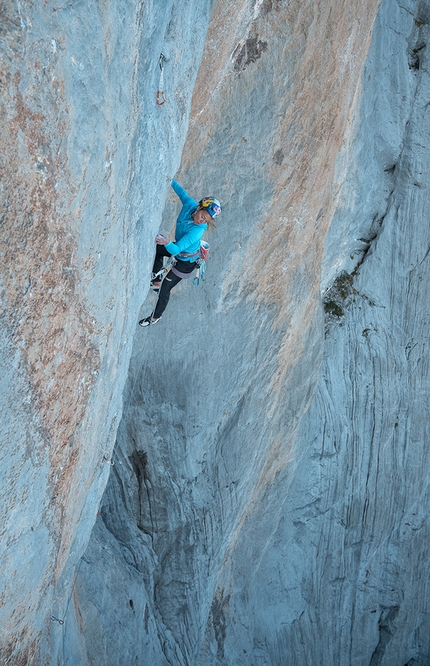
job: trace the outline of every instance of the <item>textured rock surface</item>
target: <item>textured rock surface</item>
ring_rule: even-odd
[[[239,552],[247,587],[272,529],[280,501],[287,495],[282,485],[273,485],[285,468],[291,474],[296,429],[320,378],[324,328],[319,304],[320,270],[325,236],[341,181],[334,182],[336,161],[344,143],[348,144],[362,69],[368,46],[348,5],[338,6],[336,17],[316,6],[262,6],[254,14],[244,3],[238,20],[231,20],[238,7],[216,5],[195,90],[192,120],[183,158],[182,178],[191,191],[197,182],[223,196],[224,216],[211,241],[213,249],[206,286],[197,290],[186,284],[174,297],[161,327],[137,332],[113,472],[98,524],[78,576],[80,611],[87,627],[89,655],[95,662],[91,626],[103,638],[104,658],[114,663],[125,653],[129,661],[144,660],[149,644],[160,662],[185,663],[206,662],[214,652],[216,662],[236,663],[242,655],[227,653],[229,605],[232,594],[226,582],[216,586]],[[93,613],[94,598],[98,606],[121,607],[122,626],[140,639],[129,641],[120,627],[114,641],[110,641],[111,617]],[[95,594],[92,578],[96,562],[110,585]],[[251,634],[246,634],[245,664],[260,654]],[[240,545],[252,522],[255,548]],[[175,209],[169,203],[162,227],[169,228]],[[248,624],[247,613],[246,603],[236,621]],[[274,489],[271,502],[261,501],[268,488]],[[110,547],[106,557],[100,556],[105,537]],[[112,559],[121,563],[120,583]],[[366,37],[373,23],[369,5]],[[215,91],[209,106],[206,92],[208,87]],[[357,58],[341,57],[349,47]],[[267,644],[277,653],[272,637],[267,637]],[[268,261],[277,271],[263,269]],[[262,527],[259,506],[266,515]],[[198,656],[206,632],[206,644]]]
[[[2,117],[8,130],[2,134],[2,430],[2,581],[0,615],[2,659],[11,663],[94,664],[227,664],[399,666],[430,663],[428,607],[428,453],[426,449],[428,414],[428,179],[428,4],[384,0],[374,25],[379,2],[218,2],[212,3],[113,5],[3,4]],[[213,192],[223,200],[225,214],[209,238],[212,248],[205,285],[180,284],[159,326],[135,331],[138,308],[145,295],[155,229],[170,230],[178,206],[167,185],[178,165],[187,127],[191,92],[194,100],[178,178],[196,196]],[[154,104],[160,51],[168,55],[165,72],[167,102],[161,109]],[[103,463],[104,453],[110,458],[115,436],[114,467]],[[142,309],[146,315],[154,303],[150,294]],[[99,503],[109,470],[111,474],[99,512]]]
[[[51,613],[61,617],[70,594],[71,573],[88,540],[110,468],[103,461],[104,455],[110,458],[121,413],[122,393],[128,367],[136,315],[146,291],[141,278],[150,268],[154,234],[159,225],[169,178],[177,167],[187,125],[192,89],[203,44],[207,11],[204,2],[179,14],[172,3],[137,4],[124,2],[106,3],[19,2],[7,1],[1,4],[1,256],[1,407],[2,533],[0,567],[2,583],[0,613],[1,655],[11,663],[35,658],[42,638],[44,660],[59,624],[49,622]],[[175,57],[165,78],[166,92],[176,102],[165,108],[154,104],[159,78],[158,58],[161,51],[175,40]],[[193,20],[202,20],[202,31],[192,35]]]
[[[199,664],[324,664],[397,665],[430,663],[428,600],[428,546],[429,523],[426,508],[429,499],[428,406],[428,271],[429,227],[425,211],[428,206],[428,123],[425,109],[429,93],[426,49],[427,33],[412,5],[400,7],[393,3],[383,3],[376,25],[372,47],[365,67],[356,134],[341,162],[348,165],[348,176],[342,188],[339,207],[328,235],[322,281],[326,284],[337,266],[355,270],[351,278],[343,276],[326,296],[326,307],[334,300],[344,313],[334,317],[329,309],[322,376],[313,402],[300,423],[291,464],[270,488],[244,526],[233,551],[220,574]],[[418,67],[409,67],[418,50]]]

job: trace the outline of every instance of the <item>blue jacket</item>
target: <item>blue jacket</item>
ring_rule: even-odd
[[[170,242],[165,246],[167,251],[172,255],[177,257],[183,261],[196,261],[200,245],[200,241],[204,233],[208,226],[207,224],[194,224],[191,214],[198,208],[198,203],[192,198],[188,194],[185,189],[181,187],[177,181],[173,180],[171,186],[180,199],[183,205],[176,222],[175,237],[175,242]],[[182,253],[196,255],[187,257],[182,255]]]

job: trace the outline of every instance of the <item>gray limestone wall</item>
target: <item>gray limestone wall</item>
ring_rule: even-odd
[[[182,12],[174,2],[33,2],[6,0],[0,7],[1,200],[0,205],[1,309],[0,396],[1,420],[0,662],[10,664],[48,663],[63,646],[63,626],[54,617],[63,621],[71,602],[74,572],[89,539],[109,473],[109,464],[122,411],[122,395],[128,369],[136,318],[147,289],[146,281],[152,261],[153,238],[159,226],[168,184],[178,165],[188,123],[193,88],[206,31],[209,3],[192,3]],[[164,72],[165,92],[170,104],[156,105],[160,77],[159,58],[162,49],[168,58],[172,42],[176,50]],[[194,22],[200,26],[194,35]]]
[[[427,144],[422,115],[426,90],[425,50],[420,47],[420,67],[410,64],[427,29],[414,18],[415,7],[386,2],[379,11],[370,51],[360,78],[360,93],[352,124],[336,157],[337,205],[326,236],[319,284],[325,311],[307,305],[298,346],[288,346],[286,379],[281,389],[274,387],[288,316],[277,329],[271,325],[279,311],[275,302],[254,302],[255,283],[241,262],[240,248],[253,233],[253,218],[272,206],[273,188],[262,154],[270,131],[271,113],[257,95],[258,116],[244,119],[266,129],[263,137],[252,136],[255,158],[237,149],[220,182],[217,149],[226,154],[231,137],[247,134],[236,114],[241,105],[232,86],[233,106],[225,108],[224,123],[210,139],[202,158],[205,169],[186,152],[183,163],[185,185],[191,189],[203,170],[208,183],[219,183],[221,192],[234,193],[215,232],[207,282],[202,288],[181,284],[160,326],[136,334],[113,469],[98,521],[78,575],[79,608],[89,636],[94,629],[106,663],[118,663],[124,654],[130,662],[144,663],[147,655],[160,664],[426,664],[428,660],[426,530],[426,418],[414,417],[401,425],[401,415],[410,414],[410,397],[426,385],[426,362],[420,372],[406,359],[411,339],[424,352],[426,337],[418,310],[426,312],[426,242],[412,265],[421,267],[419,281],[407,275],[412,269],[409,247],[422,243],[425,192],[426,154],[416,143]],[[293,305],[310,296],[305,280],[299,281],[294,273]],[[234,220],[233,198],[238,196],[245,212],[246,224]],[[178,208],[169,199],[162,228],[168,230]],[[117,608],[119,623],[93,608]],[[412,296],[412,311],[405,307],[403,289]],[[96,663],[95,649],[87,646],[89,663]],[[248,282],[227,272],[244,271]],[[93,582],[94,568],[102,570],[99,581]],[[417,193],[423,197],[418,211],[414,209]],[[424,402],[417,400],[416,409],[425,414]],[[419,230],[410,219],[422,219]],[[151,311],[151,299],[142,312]]]
[[[427,103],[429,92],[427,41],[428,25],[421,16],[423,5],[384,2],[379,10],[370,51],[363,72],[361,97],[354,140],[339,160],[348,161],[348,172],[340,197],[341,205],[335,215],[327,237],[322,282],[325,311],[324,359],[315,398],[299,424],[292,465],[281,474],[242,529],[236,548],[220,574],[198,664],[320,664],[405,666],[430,664],[428,517],[429,488],[428,409],[429,226],[427,213],[429,164]]]
[[[429,91],[427,42],[430,12],[426,1],[279,1],[98,3],[10,2],[1,5],[1,299],[1,519],[0,662],[5,664],[118,665],[417,666],[430,665],[428,594],[428,294]],[[174,175],[195,198],[212,194],[222,199],[224,215],[206,238],[212,246],[205,281],[197,287],[184,281],[175,289],[161,323],[144,330],[136,322],[151,312],[157,296],[147,292],[156,231],[171,233],[180,205],[168,185]],[[160,53],[165,53],[164,81],[166,104],[156,105]]]

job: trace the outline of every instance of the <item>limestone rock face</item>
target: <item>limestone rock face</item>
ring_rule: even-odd
[[[324,356],[315,397],[298,426],[290,461],[249,516],[219,574],[204,641],[197,664],[396,664],[429,664],[428,569],[429,500],[428,401],[428,337],[429,225],[424,212],[428,207],[429,127],[424,115],[429,92],[426,45],[428,32],[423,4],[399,7],[394,3],[383,3],[376,21],[372,45],[364,68],[354,138],[340,154],[338,164],[347,168],[336,211],[326,238],[321,287],[334,284],[324,295],[326,318]]]
[[[62,626],[50,619],[51,614],[61,619],[70,595],[73,568],[80,559],[94,523],[110,468],[103,458],[110,460],[122,407],[122,393],[128,367],[137,312],[146,292],[145,279],[152,263],[153,237],[159,225],[169,180],[177,168],[187,125],[193,85],[203,44],[208,9],[204,2],[181,14],[173,3],[116,3],[22,2],[7,0],[1,4],[1,202],[1,375],[1,547],[0,662],[9,664],[28,663],[40,653],[45,664],[50,644]],[[171,105],[159,107],[155,103],[160,74],[159,55],[173,43],[178,44],[164,80]],[[193,20],[201,21],[202,31],[193,35]]]
[[[221,665],[424,666],[430,662],[428,595],[428,364],[429,148],[427,48],[430,8],[425,0],[303,1],[253,0],[176,3],[2,3],[2,195],[1,199],[2,391],[2,534],[1,659],[10,664],[146,664]],[[207,238],[211,246],[205,282],[196,287],[184,281],[176,288],[161,322],[143,331],[135,323],[152,310],[156,296],[147,292],[156,230],[170,233],[180,205],[168,186],[174,173],[195,199],[212,193],[223,202],[223,216]],[[166,56],[163,73],[166,103],[158,107],[155,97],[160,85],[160,52]]]

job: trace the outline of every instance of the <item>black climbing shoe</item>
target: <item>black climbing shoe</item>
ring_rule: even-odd
[[[157,319],[153,319],[151,315],[146,318],[143,319],[138,322],[141,327],[146,327],[156,323],[162,318],[160,317]]]

